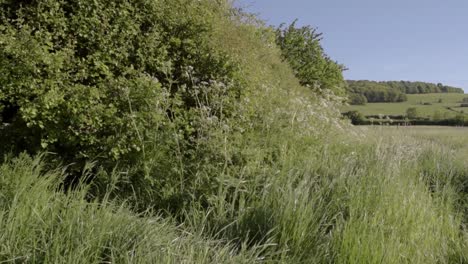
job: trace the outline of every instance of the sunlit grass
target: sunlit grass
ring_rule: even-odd
[[[170,217],[159,217],[149,213],[137,215],[122,202],[90,199],[86,184],[74,191],[64,192],[60,190],[61,170],[45,172],[40,161],[23,156],[9,161],[1,166],[0,235],[0,260],[7,261],[45,263],[249,263],[257,262],[286,263],[463,263],[468,261],[467,233],[463,228],[465,222],[466,194],[459,184],[465,182],[467,173],[463,157],[463,148],[453,147],[464,142],[463,130],[439,128],[409,128],[359,127],[361,137],[336,136],[332,141],[316,140],[300,147],[291,135],[279,152],[276,163],[262,169],[263,173],[253,167],[243,169],[243,176],[234,172],[219,176],[224,183],[217,193],[209,197],[210,207],[194,204],[188,207],[181,223]],[[281,140],[272,134],[267,140]]]

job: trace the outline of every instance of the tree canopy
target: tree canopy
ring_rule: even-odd
[[[382,82],[363,80],[356,81],[352,80],[347,80],[347,91],[350,104],[354,104],[358,105],[367,103],[368,102],[400,102],[407,101],[406,94],[444,93],[464,93],[462,88],[453,87],[441,84],[441,83],[436,84],[423,82],[397,81],[380,81]]]
[[[348,81],[347,91],[349,95],[351,105],[352,104],[364,104],[368,102],[402,102],[407,100],[406,94],[405,94],[398,89],[389,86],[382,83],[367,81]],[[359,100],[355,99],[358,98]]]
[[[322,35],[317,29],[310,26],[297,27],[297,20],[288,26],[282,24],[277,30],[277,45],[281,48],[283,57],[291,66],[296,76],[304,86],[316,87],[333,91],[337,94],[343,94],[345,84],[342,73],[344,69],[344,66],[334,61],[326,55],[320,43]]]

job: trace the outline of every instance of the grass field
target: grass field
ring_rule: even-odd
[[[381,263],[389,264],[406,263],[468,263],[468,234],[465,227],[468,222],[467,159],[468,129],[447,127],[407,127],[364,126],[349,128],[347,135],[332,134],[288,147],[294,140],[294,134],[279,137],[288,143],[277,153],[278,157],[271,167],[262,164],[260,174],[252,165],[244,168],[240,175],[219,175],[220,181],[225,182],[218,192],[209,197],[213,202],[208,209],[195,203],[187,206],[187,212],[183,219],[150,213],[135,213],[128,203],[117,199],[108,199],[111,195],[105,195],[103,200],[89,198],[91,186],[83,185],[70,192],[59,191],[63,169],[48,171],[39,158],[34,159],[21,155],[0,165],[0,261],[4,263],[245,263],[336,263],[340,264]],[[271,143],[278,138],[269,133],[266,139]]]
[[[402,137],[409,138],[431,144],[436,144],[440,146],[444,146],[450,150],[459,161],[465,163],[468,167],[468,128],[464,127],[429,126],[401,126],[397,127],[387,126],[363,126],[360,128],[371,133],[375,132],[376,136],[384,138],[389,137],[401,138]]]
[[[396,103],[369,103],[366,105],[359,105],[343,106],[342,111],[356,110],[367,116],[368,115],[405,115],[408,108],[413,107],[417,108],[418,114],[423,117],[432,117],[438,113],[439,117],[444,119],[452,117],[460,113],[464,113],[468,114],[468,108],[461,108],[460,106],[462,99],[468,97],[468,95],[462,94],[457,94],[453,93],[445,94],[440,93],[438,94],[424,94],[408,95],[408,99],[406,102]],[[424,105],[424,103],[428,103],[431,105]]]

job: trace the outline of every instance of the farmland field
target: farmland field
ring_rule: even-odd
[[[375,134],[375,136],[382,138],[400,138],[412,139],[430,144],[434,144],[448,148],[451,152],[455,154],[454,156],[461,161],[468,164],[468,148],[466,147],[468,144],[468,128],[464,127],[429,126],[401,126],[397,127],[387,126],[363,126],[358,128],[368,133]]]
[[[399,103],[369,103],[365,105],[355,105],[345,106],[341,109],[344,112],[352,110],[356,110],[367,116],[368,115],[405,115],[408,108],[413,107],[417,109],[419,115],[423,117],[432,117],[437,114],[441,118],[450,118],[461,113],[468,113],[468,108],[462,108],[460,105],[463,99],[468,97],[468,95],[453,93],[437,93],[435,94],[411,94],[407,95],[408,99],[407,101]]]

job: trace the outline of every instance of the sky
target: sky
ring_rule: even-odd
[[[346,79],[427,81],[436,83],[440,82],[445,84],[463,88],[468,92],[468,0],[238,0],[237,5],[253,13],[257,14],[270,25],[278,25],[284,22],[289,23],[298,18],[298,25],[312,25],[324,34],[322,44],[327,54],[350,69],[344,73]]]

